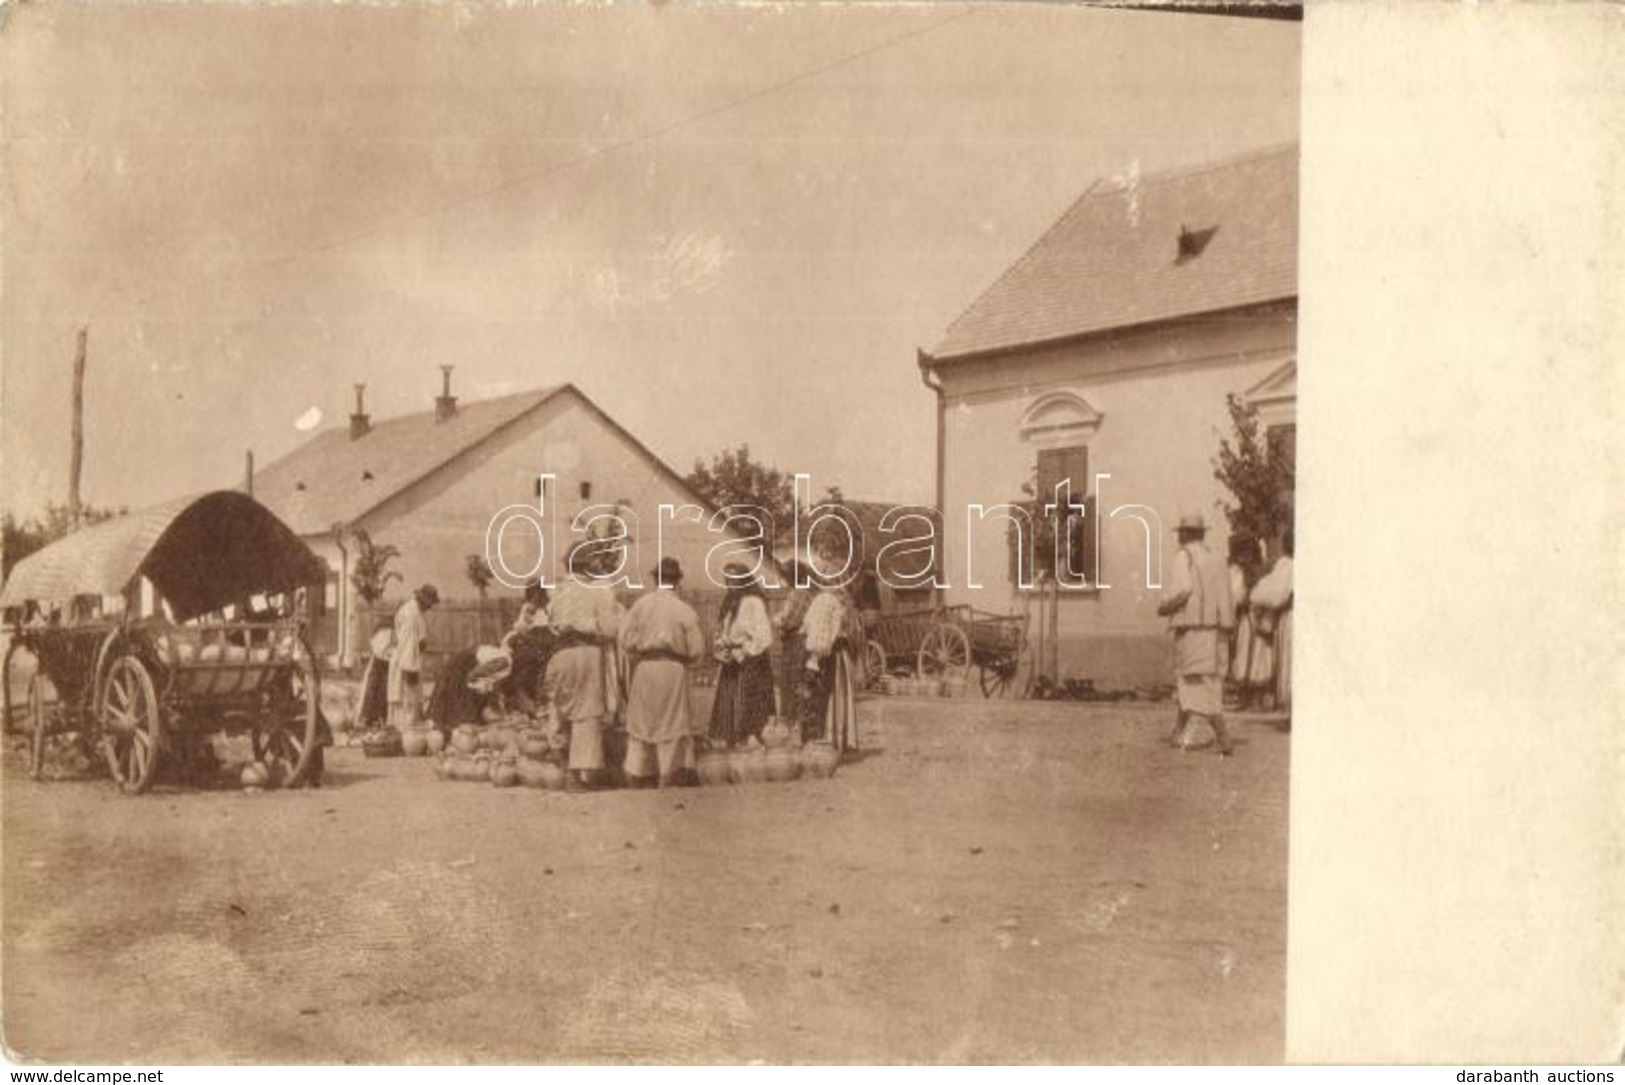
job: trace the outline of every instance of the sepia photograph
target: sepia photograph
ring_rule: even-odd
[[[79,3],[21,0],[0,9],[3,122],[3,749],[0,753],[0,1014],[14,1063],[151,1065],[1279,1064],[1338,1049],[1289,1041],[1289,884],[1294,992],[1312,962],[1323,860],[1288,824],[1301,781],[1294,726],[1332,737],[1293,666],[1319,679],[1340,640],[1296,621],[1294,562],[1299,524],[1300,194],[1306,199],[1304,10],[1292,4]],[[1346,420],[1315,414],[1303,447],[1343,442]],[[1306,584],[1343,570],[1328,547],[1306,551]],[[1304,305],[1357,305],[1322,275]],[[1322,621],[1343,620],[1342,597],[1314,594]]]

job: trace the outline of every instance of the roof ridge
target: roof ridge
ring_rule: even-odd
[[[564,388],[565,384],[561,383],[524,390],[509,392],[487,398],[459,400],[458,410],[478,407],[482,408],[528,397],[550,397]],[[429,416],[435,413],[434,407],[375,418],[370,422],[373,427]],[[332,433],[344,433],[347,423],[336,422],[315,433],[312,438]]]
[[[938,346],[950,340],[956,327],[977,310],[981,303],[1015,273],[1029,263],[1043,242],[1069,222],[1100,185],[1101,181],[1098,177],[1043,231],[1029,244],[1022,254],[986,287],[973,298],[948,325],[939,338]]]
[[[1184,180],[1207,173],[1231,169],[1248,162],[1280,156],[1300,150],[1300,143],[1294,140],[1269,145],[1240,152],[1218,159],[1187,165],[1169,167],[1138,175],[1133,178],[1134,185],[1161,184],[1176,180]],[[1128,187],[1129,181],[1118,176],[1105,179],[1106,187],[1105,192],[1116,192]]]

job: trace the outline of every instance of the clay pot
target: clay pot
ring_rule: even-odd
[[[814,778],[827,778],[834,774],[840,759],[840,753],[830,743],[813,743],[804,748],[802,756],[802,766],[807,775]]]
[[[764,746],[770,749],[786,746],[790,739],[791,729],[787,721],[779,717],[771,717],[765,726],[761,734],[761,740]]]
[[[545,786],[545,778],[546,774],[543,762],[527,757],[522,757],[516,762],[516,767],[519,783],[523,786],[530,788],[541,788]]]
[[[473,754],[479,747],[479,735],[477,729],[469,725],[462,725],[455,728],[452,737],[452,746],[462,754]]]
[[[795,752],[787,748],[776,748],[768,751],[764,758],[767,778],[770,782],[788,782],[797,778],[801,771],[800,759]]]
[[[724,751],[705,751],[698,756],[696,770],[702,785],[709,786],[724,785],[730,783],[730,755]]]
[[[566,787],[567,777],[566,771],[556,763],[549,761],[539,762],[539,774],[542,781],[542,786],[549,790],[562,790]]]
[[[434,771],[437,779],[444,780],[451,779],[451,773],[455,763],[450,756],[437,756],[434,762]]]
[[[408,727],[402,731],[402,749],[404,754],[408,756],[423,756],[429,752],[428,745],[427,728],[417,727]]]
[[[475,782],[489,782],[491,776],[492,764],[490,756],[482,752],[475,754],[471,761],[471,769],[469,775],[465,778]]]
[[[745,751],[740,761],[742,768],[743,783],[762,783],[768,781],[767,757],[765,751],[758,749]]]
[[[253,762],[242,768],[240,775],[240,782],[245,787],[263,788],[269,785],[270,775],[268,768],[262,762]]]
[[[546,756],[550,749],[550,744],[545,733],[534,730],[527,730],[518,733],[518,751],[524,757],[539,760]]]
[[[487,747],[495,751],[506,751],[515,744],[517,737],[516,729],[506,724],[500,724],[488,728],[486,733]]]
[[[444,733],[436,729],[428,728],[426,732],[426,752],[430,755],[439,755],[445,749],[446,741]]]
[[[509,755],[498,760],[492,767],[490,771],[490,781],[494,787],[504,788],[517,786],[519,782],[519,775],[516,757]]]

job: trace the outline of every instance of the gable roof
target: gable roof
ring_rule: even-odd
[[[564,385],[460,404],[454,417],[436,423],[432,409],[376,422],[366,434],[352,441],[346,424],[324,430],[293,451],[254,474],[253,496],[271,508],[301,536],[326,534],[338,522],[348,524],[492,436],[572,386]]]
[[[938,361],[1069,339],[1096,332],[1297,297],[1298,147],[1293,143],[1201,166],[1112,182],[1097,182],[950,326],[928,358]],[[1196,254],[1182,256],[1181,233],[1188,228]]]

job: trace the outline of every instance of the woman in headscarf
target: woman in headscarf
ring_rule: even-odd
[[[512,655],[512,671],[498,688],[500,694],[521,711],[533,715],[548,661],[554,649],[556,636],[551,627],[548,606],[550,599],[549,592],[538,581],[525,588],[525,602],[513,627],[504,639],[503,645]]]
[[[719,613],[719,629],[715,639],[714,654],[721,665],[708,733],[713,745],[733,746],[760,734],[775,709],[775,686],[770,652],[773,636],[763,591],[757,578],[742,564],[729,564],[724,570],[727,591]]]

